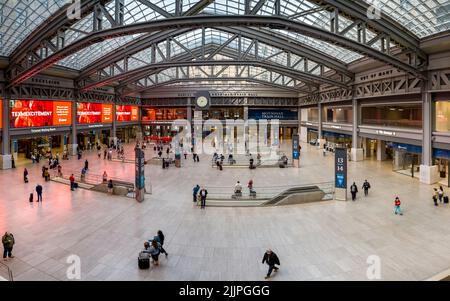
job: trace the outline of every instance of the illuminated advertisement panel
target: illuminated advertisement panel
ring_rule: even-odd
[[[0,99],[0,129],[2,129],[3,121],[2,116],[3,118],[3,111],[2,113],[3,106],[2,101],[4,100]]]
[[[77,123],[80,124],[106,123],[112,123],[112,104],[91,103],[83,102],[79,102],[77,105]]]
[[[13,100],[11,103],[12,106],[10,114],[10,125],[15,128],[32,127],[58,126],[67,125],[71,125],[71,108],[72,103],[67,101],[52,101],[30,100]]]
[[[138,106],[122,105],[117,105],[116,108],[116,121],[121,122],[129,122],[138,121],[139,115],[139,110]]]

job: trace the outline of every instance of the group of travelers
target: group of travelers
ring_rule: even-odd
[[[432,198],[435,206],[439,206],[439,202],[440,204],[444,203],[445,204],[449,202],[449,198],[447,194],[445,192],[442,186],[438,187],[440,188],[434,188],[433,195],[433,197]]]
[[[356,196],[358,192],[358,190],[357,186],[355,182],[353,182],[353,183],[350,187],[350,192],[352,197],[352,201],[354,201],[356,200]],[[369,196],[368,195],[369,190],[371,187],[370,183],[366,180],[365,180],[362,186],[363,191],[365,196]]]
[[[162,231],[158,229],[157,235],[153,237],[154,238],[144,242],[144,249],[140,253],[138,259],[138,265],[140,269],[148,269],[150,266],[150,257],[151,259],[151,263],[155,266],[159,266],[159,258],[160,254],[165,254],[166,258],[168,257],[167,251],[163,248],[165,237]]]
[[[208,192],[204,187],[202,188],[197,184],[193,189],[193,202],[199,204],[201,209],[205,209],[206,205],[206,201],[208,193]]]

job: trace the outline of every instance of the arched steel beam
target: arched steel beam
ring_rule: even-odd
[[[216,27],[217,30],[229,33],[236,34],[249,39],[256,39],[262,43],[291,53],[303,57],[310,59],[352,79],[354,78],[354,74],[348,70],[346,65],[332,57],[310,47],[280,36],[275,36],[268,33],[251,28]],[[143,50],[148,49],[150,44],[161,42],[169,38],[173,38],[193,30],[191,29],[180,29],[161,32],[139,38],[110,53],[96,61],[92,63],[81,71],[78,80],[82,80],[97,70],[105,68],[118,61],[123,60],[126,56],[130,56]]]
[[[347,88],[349,87],[344,83],[321,76],[286,67],[286,66],[267,61],[258,60],[254,57],[250,56],[245,60],[239,59],[239,53],[233,49],[229,48],[224,48],[218,53],[234,59],[232,60],[192,60],[189,54],[184,53],[174,57],[169,61],[164,61],[147,65],[112,76],[101,79],[97,82],[91,83],[82,88],[82,91],[87,91],[94,88],[104,86],[113,82],[125,80],[129,81],[130,77],[135,79],[138,75],[142,78],[147,76],[148,73],[153,71],[156,69],[164,69],[172,67],[189,66],[211,66],[216,65],[220,66],[237,65],[249,65],[257,67],[260,67],[290,76],[304,82],[309,85],[317,86],[322,83],[340,87]],[[191,50],[192,53],[200,53],[203,47],[199,47]],[[219,49],[220,45],[217,46],[211,45],[208,50],[209,51]]]
[[[378,60],[420,77],[425,77],[418,69],[390,55],[381,52],[367,45],[359,43],[345,37],[313,26],[290,20],[284,17],[252,16],[193,16],[191,17],[179,17],[166,20],[161,20],[139,23],[112,28],[92,33],[69,45],[37,63],[11,80],[9,85],[17,85],[43,70],[48,68],[60,60],[85,48],[93,44],[112,38],[117,37],[141,33],[189,27],[192,28],[200,28],[206,26],[242,26],[247,27],[256,26],[274,29],[281,29],[302,34],[328,42],[333,43],[342,47],[361,53]]]
[[[148,87],[142,88],[133,89],[132,91],[126,91],[124,94],[125,97],[134,93],[140,93],[154,89],[160,87],[181,82],[187,82],[210,81],[219,81],[223,82],[230,81],[242,81],[251,82],[267,86],[289,91],[296,92],[302,92],[297,89],[281,85],[274,84],[260,80],[249,78],[187,78],[183,79],[179,79],[171,80],[156,84]]]

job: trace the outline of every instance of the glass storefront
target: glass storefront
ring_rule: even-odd
[[[392,149],[393,155],[393,170],[398,173],[413,177],[419,178],[420,174],[420,170],[422,147],[420,146],[399,143],[387,142],[386,146]]]
[[[318,122],[319,120],[319,112],[318,108],[308,108],[307,111],[307,121],[314,122]]]
[[[422,106],[419,102],[418,104],[387,105],[379,106],[364,106],[361,108],[362,114],[362,125],[374,125],[390,127],[400,127],[415,128],[419,129],[422,128]]]
[[[225,120],[226,119],[244,119],[244,108],[242,107],[212,107],[207,111],[203,111],[202,114],[204,120],[211,119]]]
[[[187,119],[187,108],[157,108],[143,107],[142,110],[142,121],[161,121],[170,120],[183,119]]]
[[[450,101],[436,101],[435,106],[435,117],[434,130],[438,132],[450,132]]]
[[[352,107],[328,107],[323,109],[323,116],[325,116],[325,121],[327,122],[352,124],[353,115],[352,111],[353,113]]]
[[[450,178],[448,173],[450,172],[450,150],[440,149],[433,148],[433,164],[438,166],[439,174],[439,184],[444,185],[450,187]]]
[[[352,142],[352,136],[350,135],[345,134],[326,131],[323,131],[322,134],[324,139],[326,139],[327,147],[333,148],[334,149],[337,147],[351,148]]]

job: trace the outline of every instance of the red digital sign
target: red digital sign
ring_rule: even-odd
[[[11,126],[15,128],[28,127],[39,127],[52,126],[71,125],[71,108],[72,103],[67,101],[52,101],[30,100],[13,100],[10,117]]]
[[[2,101],[4,100],[0,99],[0,129],[2,129],[3,123],[3,118],[2,120],[3,114],[3,110],[2,112],[3,106]]]
[[[117,105],[116,108],[116,121],[121,122],[127,122],[138,121],[139,115],[139,110],[138,106],[122,105]]]
[[[77,105],[77,123],[81,124],[104,123],[112,123],[112,104],[91,103],[79,102]]]

